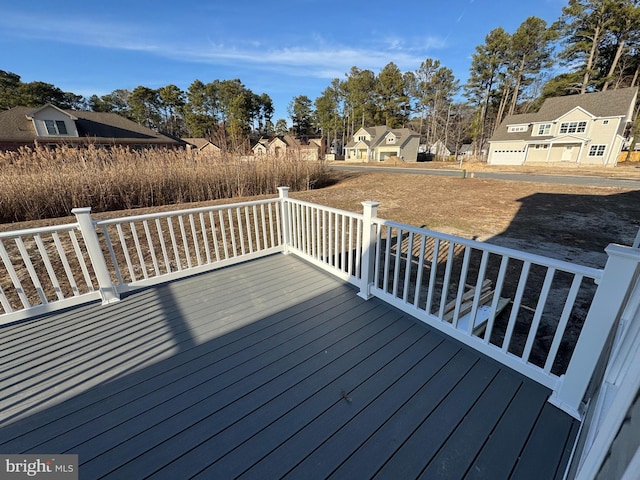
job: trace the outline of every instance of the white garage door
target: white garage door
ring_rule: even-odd
[[[488,159],[488,164],[493,165],[519,165],[523,164],[525,152],[523,148],[522,150],[516,149],[494,149],[496,150],[491,150]]]

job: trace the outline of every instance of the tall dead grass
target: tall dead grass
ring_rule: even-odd
[[[90,146],[81,149],[63,146],[56,149],[36,148],[0,154],[0,223],[67,216],[74,207],[89,206],[96,212],[127,209],[276,193],[278,186],[288,185],[293,190],[305,190],[324,185],[330,181],[328,170],[319,162],[304,161],[291,156],[287,157],[251,159],[227,156],[212,158],[177,150],[156,150],[134,151],[119,147],[106,149]]]

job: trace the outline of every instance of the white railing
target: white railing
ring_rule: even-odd
[[[51,227],[0,233],[0,321],[0,325],[102,298],[104,304],[118,301],[120,293],[136,288],[155,284],[283,251],[281,224],[281,199],[268,199],[258,201],[119,218],[97,221],[92,220],[89,208],[73,209],[77,223]]]
[[[363,214],[359,215],[288,198],[286,190],[281,190],[285,228],[285,250],[298,255],[360,287],[362,298],[378,297],[542,384],[553,390],[552,402],[577,418],[581,418],[583,398],[599,357],[605,345],[607,333],[614,325],[633,271],[637,270],[637,261],[622,269],[617,260],[624,257],[627,247],[610,246],[607,250],[611,258],[606,271],[431,231],[377,218],[377,202],[364,202]],[[600,309],[607,310],[607,320],[595,320],[594,315],[606,315]],[[618,295],[602,294],[609,289],[618,290]],[[608,282],[598,288],[606,273]]]
[[[374,278],[370,293],[426,319],[428,323],[527,374],[552,389],[566,369],[571,352],[566,339],[575,340],[586,315],[602,271],[527,253],[383,220],[374,219],[378,228],[375,249]]]
[[[93,221],[88,208],[73,210],[78,223],[0,234],[0,325],[99,298],[105,303],[117,301],[121,292],[166,281],[279,252],[295,254],[359,287],[362,298],[375,296],[411,314],[438,329],[552,389],[551,402],[580,419],[584,395],[638,271],[640,256],[636,248],[613,245],[607,248],[609,259],[604,271],[413,227],[378,218],[376,202],[365,202],[362,215],[288,198],[288,188],[281,186],[279,198],[225,205]]]
[[[29,229],[0,233],[0,324],[18,320],[100,298],[100,293],[83,237],[77,234],[78,223],[50,227]]]
[[[351,283],[359,285],[361,277],[363,219],[363,215],[288,198],[287,189],[281,189],[281,196],[287,221],[286,236],[286,251],[302,257],[314,264]]]
[[[100,231],[102,248],[108,255],[112,280],[120,291],[159,283],[208,270],[225,266],[282,251],[280,209],[280,202],[277,198],[222,206],[208,207],[105,220],[95,222]]]

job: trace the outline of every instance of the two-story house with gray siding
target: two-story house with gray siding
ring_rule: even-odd
[[[628,123],[632,122],[638,89],[634,87],[607,91],[560,97],[547,98],[537,113],[510,115],[505,118],[489,141],[490,145],[487,162],[491,165],[521,165],[527,163],[549,163],[564,162],[583,165],[615,166],[625,140],[624,136]]]
[[[395,129],[391,129],[385,126],[376,126],[374,127],[362,127],[353,135],[352,140],[345,147],[345,161],[356,162],[379,162],[391,157],[397,157],[409,162],[416,162],[419,144],[420,136],[415,132],[406,128]]]

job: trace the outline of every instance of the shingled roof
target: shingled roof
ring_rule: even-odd
[[[549,120],[556,119],[576,107],[580,107],[593,115],[597,117],[622,116],[627,114],[630,105],[638,91],[637,87],[597,92],[566,96],[549,98],[545,100],[537,115]]]
[[[372,127],[362,127],[371,137],[371,141],[362,141],[371,148],[374,148],[383,141],[387,133],[391,132],[398,137],[400,146],[404,146],[411,137],[419,135],[417,133],[407,128],[391,129],[385,126],[376,126]],[[353,140],[353,139],[347,143],[346,148],[352,148],[361,140]]]
[[[139,144],[177,146],[180,142],[114,113],[61,110],[70,116],[75,122],[79,137],[62,136],[58,137],[38,137],[30,116],[34,112],[42,109],[20,106],[0,113],[0,142],[32,143],[38,139],[48,142],[55,141],[62,141],[66,143],[83,142],[90,138],[92,142],[116,144]]]

